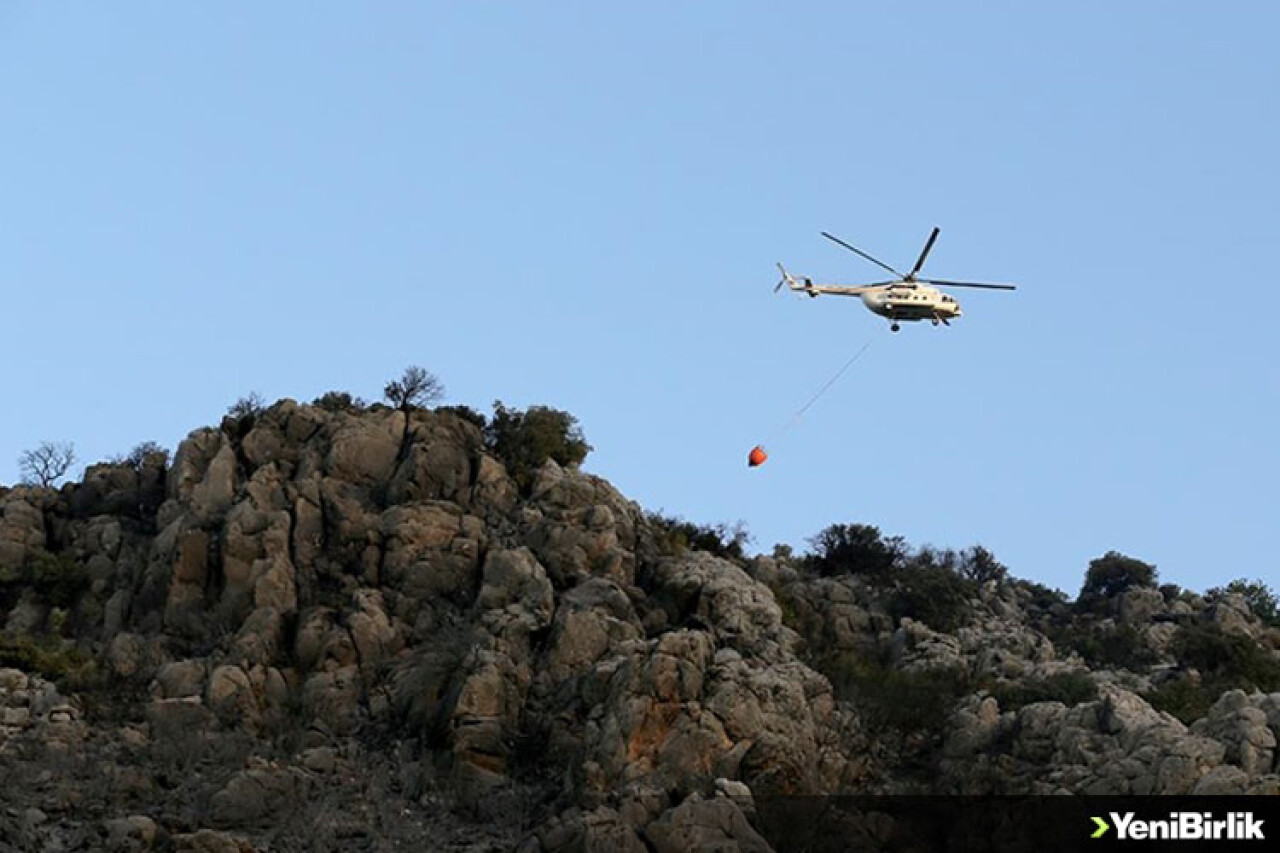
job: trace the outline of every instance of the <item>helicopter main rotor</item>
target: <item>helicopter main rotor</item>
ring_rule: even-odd
[[[823,236],[897,276],[898,281],[887,284],[909,284],[924,283],[946,287],[959,287],[1001,290],[1017,290],[1015,285],[932,279],[917,279],[917,275],[923,266],[940,232],[935,225],[919,257],[909,273],[905,275],[876,258],[828,232],[822,231]]]

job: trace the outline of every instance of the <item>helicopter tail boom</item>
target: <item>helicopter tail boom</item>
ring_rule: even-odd
[[[806,292],[813,296],[817,296],[812,283],[807,277],[802,282],[798,280],[783,267],[781,263],[777,263],[778,269],[780,270],[782,277],[775,287],[774,292],[778,292],[785,284],[791,291]]]

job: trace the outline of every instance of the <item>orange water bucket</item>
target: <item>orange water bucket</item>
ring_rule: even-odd
[[[762,465],[768,458],[767,454],[761,446],[757,445],[751,449],[748,455],[748,466],[753,468]]]

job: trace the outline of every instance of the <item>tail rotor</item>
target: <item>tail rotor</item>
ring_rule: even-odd
[[[776,263],[781,274],[781,278],[774,288],[773,292],[777,293],[785,286],[789,286],[793,288],[797,287],[795,280],[785,269],[780,263]]]
[[[775,285],[774,290],[775,293],[782,289],[784,285],[793,291],[807,293],[810,297],[815,297],[819,294],[815,289],[812,282],[808,277],[804,278],[802,282],[785,270],[781,263],[777,263],[778,268],[782,276],[779,282]]]

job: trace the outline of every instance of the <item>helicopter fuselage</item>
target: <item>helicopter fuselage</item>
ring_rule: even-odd
[[[915,284],[895,284],[861,293],[860,297],[866,307],[874,313],[896,321],[917,321],[921,320],[946,321],[960,317],[962,312],[958,301],[936,288]]]

